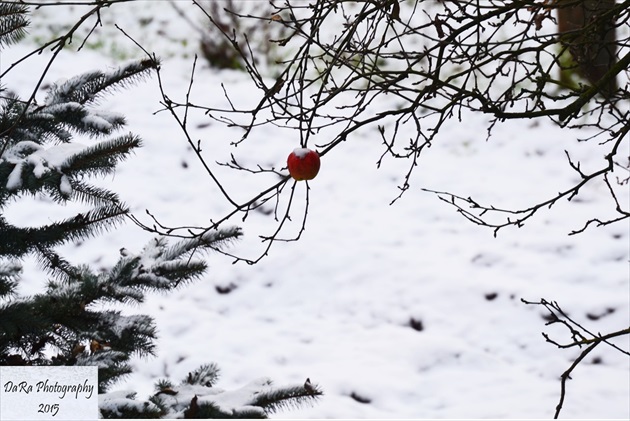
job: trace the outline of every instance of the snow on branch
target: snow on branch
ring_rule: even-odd
[[[141,140],[131,133],[103,141],[90,146],[73,141],[73,133],[93,137],[108,135],[125,125],[125,117],[118,113],[93,109],[87,106],[95,101],[100,94],[117,87],[122,87],[143,77],[159,65],[156,59],[133,62],[110,72],[92,72],[72,78],[50,89],[43,105],[25,103],[9,92],[0,99],[0,136],[3,141],[0,145],[0,188],[12,192],[23,190],[34,192],[44,185],[56,200],[64,201],[72,198],[75,186],[81,190],[77,197],[94,202],[118,201],[116,197],[103,190],[91,189],[80,181],[84,175],[105,175],[113,172],[117,163],[126,158],[134,148],[141,147]],[[63,144],[46,145],[50,141]]]
[[[242,388],[232,391],[196,384],[190,384],[185,380],[181,385],[175,386],[167,380],[160,380],[156,386],[157,392],[147,401],[136,400],[136,393],[124,391],[103,394],[99,396],[99,407],[103,416],[128,418],[133,415],[142,414],[144,418],[151,414],[156,418],[166,418],[170,419],[183,418],[268,418],[268,411],[263,407],[254,403],[255,396],[273,388],[269,379],[264,378],[250,383]],[[208,365],[200,368],[209,367],[214,365]]]
[[[242,235],[242,230],[238,227],[232,227],[225,229],[213,229],[208,231],[197,237],[181,240],[167,250],[165,252],[165,258],[172,259],[198,249],[210,249],[215,250],[219,249],[230,242],[238,238]]]
[[[85,145],[77,144],[62,144],[45,148],[30,141],[23,141],[8,149],[4,155],[3,160],[14,165],[5,185],[6,189],[10,191],[15,191],[23,187],[24,179],[31,175],[40,180],[51,172],[57,172],[63,175],[64,163],[69,159],[67,158],[85,149]],[[69,196],[71,192],[69,185],[60,185],[60,190]]]
[[[283,387],[274,386],[270,378],[261,378],[253,381],[239,389],[227,391],[218,388],[188,383],[191,375],[180,386],[174,386],[169,382],[162,381],[158,385],[158,391],[151,400],[164,409],[167,418],[266,418],[277,410],[294,406],[300,406],[308,401],[312,401],[322,395],[321,391],[309,382],[303,386],[299,385]]]
[[[99,395],[99,409],[103,418],[144,418],[159,418],[160,410],[158,406],[151,402],[143,401],[138,401],[134,399],[136,394],[135,392],[127,391],[117,391]]]

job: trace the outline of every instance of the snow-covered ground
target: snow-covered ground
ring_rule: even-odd
[[[375,168],[383,148],[376,128],[341,144],[323,158],[320,174],[310,183],[307,228],[298,242],[275,243],[266,258],[251,266],[218,254],[207,257],[211,268],[204,279],[166,296],[154,295],[142,305],[127,311],[152,315],[160,329],[156,358],[135,360],[135,373],[112,389],[137,389],[140,398],[150,395],[155,381],[166,376],[177,381],[201,364],[215,362],[223,369],[219,387],[234,389],[265,375],[279,384],[301,383],[308,377],[326,392],[316,405],[275,414],[284,418],[551,418],[560,393],[559,376],[572,362],[580,350],[561,350],[544,341],[542,330],[564,343],[571,339],[566,331],[555,326],[546,327],[542,307],[523,305],[520,298],[557,300],[569,314],[594,332],[608,332],[629,326],[629,221],[568,236],[592,217],[607,215],[613,207],[606,185],[594,184],[581,191],[581,201],[563,202],[541,212],[521,229],[506,228],[495,239],[491,230],[473,225],[436,197],[420,188],[445,190],[487,203],[518,208],[546,198],[575,183],[576,173],[566,164],[565,148],[583,158],[583,168],[594,169],[604,164],[601,146],[576,142],[576,133],[559,129],[549,122],[513,121],[497,127],[492,138],[486,143],[486,117],[470,114],[447,124],[431,149],[426,150],[411,180],[412,188],[390,207],[409,163],[390,160]],[[231,210],[197,160],[173,119],[160,110],[157,83],[154,78],[103,100],[101,106],[126,114],[129,130],[143,137],[144,148],[122,165],[114,178],[101,181],[121,196],[140,220],[150,225],[147,208],[165,225],[207,225]],[[162,69],[168,95],[182,101],[188,84],[197,34],[177,16],[166,2],[141,1],[111,7],[104,21],[113,15],[122,28],[164,58]],[[565,418],[630,418],[630,365],[628,357],[602,344],[574,371],[561,416]],[[202,139],[204,155],[210,163],[227,160],[233,152],[243,164],[284,167],[288,153],[300,144],[297,134],[254,130],[250,139],[236,148],[229,145],[241,135],[199,114],[189,117],[194,139]],[[46,80],[50,82],[88,70],[110,68],[139,53],[121,33],[106,27],[97,31],[104,44],[75,53],[65,51],[52,67]],[[104,267],[115,263],[120,247],[138,251],[153,236],[130,223],[98,238],[63,248],[70,260]],[[223,101],[223,82],[234,100],[244,104],[260,101],[246,73],[213,70],[200,61],[195,78],[195,99],[216,104]],[[272,214],[253,211],[243,223],[238,217],[230,222],[244,228],[245,239],[231,247],[230,253],[255,259],[265,246],[257,236],[271,234],[277,226]],[[5,214],[13,221],[31,225],[71,213],[41,198],[14,203]],[[277,179],[216,167],[223,184],[241,201]],[[46,56],[37,56],[1,81],[26,96],[39,75]],[[68,18],[60,8],[41,9],[30,36],[44,36],[50,29],[43,22],[60,22]],[[33,48],[28,42],[2,51],[1,70]],[[298,232],[302,221],[297,203],[287,235]],[[22,286],[25,293],[37,292],[46,280],[39,277]],[[296,201],[303,202],[306,184],[297,185]],[[629,204],[630,194],[622,189],[620,203]],[[608,308],[615,311],[594,321],[586,316],[606,314]],[[217,287],[232,289],[230,293],[219,294]],[[617,343],[628,350],[628,337]],[[628,156],[628,141],[619,156]]]

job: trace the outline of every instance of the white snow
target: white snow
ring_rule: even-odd
[[[296,148],[293,150],[293,154],[299,158],[302,159],[311,152],[313,151],[307,148]]]
[[[10,174],[7,180],[6,186],[7,190],[12,191],[19,189],[22,185],[22,163],[18,163],[14,168]]]
[[[82,104],[75,102],[66,102],[59,104],[52,104],[48,105],[45,109],[46,113],[42,113],[42,115],[48,115],[52,120],[53,114],[58,113],[62,113],[79,112],[85,108]]]
[[[236,414],[241,411],[254,411],[264,414],[261,408],[251,405],[253,399],[256,393],[271,390],[269,379],[262,378],[251,382],[239,389],[227,391],[217,387],[209,387],[198,385],[194,385],[182,384],[175,387],[176,394],[159,394],[160,398],[168,408],[175,408],[171,412],[167,414],[167,418],[183,418],[183,412],[187,409],[189,404],[194,397],[198,397],[197,404],[200,405],[207,403],[212,404],[217,407],[226,412]]]
[[[217,394],[204,397],[200,399],[198,403],[200,404],[206,401],[215,404],[222,410],[228,412],[236,412],[244,410],[253,410],[258,412],[262,412],[260,407],[251,406],[251,404],[257,393],[264,392],[268,392],[273,389],[269,386],[273,383],[267,378],[261,378],[252,381],[243,387],[233,391],[223,391]]]
[[[93,114],[89,114],[83,118],[83,122],[88,126],[96,128],[100,131],[106,133],[112,130],[113,127],[111,123],[104,118],[100,116]]]
[[[43,149],[42,146],[32,141],[22,141],[13,146],[14,147],[9,148],[3,153],[2,158],[8,162],[17,163],[25,157],[34,152]]]
[[[627,327],[630,313],[628,298],[629,222],[566,235],[592,218],[613,215],[614,206],[604,183],[584,186],[579,201],[562,201],[538,214],[520,229],[505,229],[494,239],[492,232],[467,222],[448,205],[420,188],[445,190],[501,207],[522,207],[551,196],[575,183],[576,173],[566,164],[565,148],[589,171],[603,166],[606,146],[575,140],[591,133],[562,130],[548,122],[512,121],[497,125],[493,137],[486,143],[486,117],[463,113],[462,122],[450,121],[420,160],[405,196],[390,207],[410,163],[386,159],[378,170],[375,165],[383,151],[378,131],[365,131],[347,139],[323,157],[327,167],[310,184],[306,229],[298,242],[276,243],[257,265],[234,264],[232,256],[210,255],[207,277],[173,293],[150,295],[142,305],[124,310],[130,314],[145,313],[155,318],[159,331],[156,358],[135,360],[134,373],[112,389],[134,389],[142,399],[151,395],[155,380],[168,377],[175,383],[202,364],[216,362],[223,372],[217,386],[236,391],[256,378],[271,377],[275,384],[301,384],[308,377],[326,393],[314,406],[273,414],[278,418],[550,418],[559,400],[560,377],[580,351],[576,349],[561,350],[543,340],[543,330],[562,343],[571,341],[569,333],[558,326],[545,326],[543,308],[521,304],[520,298],[557,300],[575,319],[594,332],[607,332]],[[166,226],[206,226],[232,210],[186,143],[178,125],[165,113],[154,114],[161,100],[155,78],[108,97],[100,106],[125,114],[129,130],[143,137],[144,145],[135,156],[120,165],[116,177],[102,180],[103,185],[117,192],[145,224],[154,224],[144,209],[148,209]],[[232,153],[241,165],[282,168],[299,134],[263,126],[237,147],[229,145],[243,134],[191,111],[188,120],[192,138],[202,140],[203,156],[236,201],[245,201],[278,180],[276,175],[237,172],[213,163],[229,161]],[[630,418],[629,358],[610,347],[600,346],[572,373],[561,418]],[[157,1],[117,4],[102,12],[105,23],[115,13],[117,23],[133,36],[147,38],[151,52],[173,51],[173,45],[163,37],[147,37],[146,32],[173,27],[179,34],[188,27]],[[129,223],[122,228],[60,250],[72,261],[102,267],[116,263],[121,246],[136,254],[154,236]],[[210,69],[200,60],[190,101],[223,105],[223,82],[237,107],[255,106],[264,93],[254,91],[246,73]],[[265,249],[258,236],[271,234],[278,227],[271,201],[242,221],[239,213],[227,223],[243,226],[244,238],[229,249],[230,254],[255,258]],[[167,53],[162,64],[164,85],[170,98],[183,100],[188,87],[195,33],[181,55]],[[48,80],[120,64],[120,58],[85,49],[78,54],[65,52],[51,68]],[[12,203],[5,211],[6,219],[32,224],[57,218],[64,210],[42,200]],[[30,58],[41,66],[26,64],[4,77],[2,83],[28,96],[46,55]],[[299,233],[307,186],[297,184],[285,237]],[[35,262],[25,262],[24,293],[41,291]],[[133,45],[115,29],[105,26],[97,33],[133,52]],[[3,62],[12,63],[30,51],[25,45],[3,49]],[[156,19],[148,26],[139,25],[133,17],[151,12]],[[41,8],[51,21],[61,18],[62,8]],[[627,186],[618,190],[620,204],[626,207],[630,200]],[[609,307],[615,311],[592,321],[586,314],[604,314]],[[311,145],[328,142],[323,130]],[[284,189],[279,209],[285,205],[290,189]],[[422,323],[421,331],[410,327],[411,318]],[[625,141],[619,156],[630,155]],[[627,338],[614,342],[627,350]],[[231,293],[219,293],[216,289],[230,286]],[[371,400],[360,404],[352,394]]]
[[[66,175],[62,175],[59,188],[62,193],[67,196],[69,196],[72,194],[73,190],[69,179]]]
[[[118,411],[119,407],[125,406],[129,408],[135,408],[139,411],[141,411],[145,404],[133,399],[134,393],[133,391],[118,391],[114,392],[111,392],[99,395],[99,410],[108,411],[121,415]],[[152,403],[148,403],[148,406],[157,409],[157,407]]]
[[[32,173],[35,177],[41,178],[51,171],[62,172],[69,157],[78,153],[87,147],[78,143],[65,143],[45,148],[30,141],[23,141],[11,148],[3,155],[2,159],[16,164],[8,178],[6,188],[10,190],[14,190],[19,189],[22,185],[22,174],[24,165],[33,165]],[[73,191],[67,176],[62,175],[60,189],[65,194],[70,195]]]

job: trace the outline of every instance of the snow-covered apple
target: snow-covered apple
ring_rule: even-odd
[[[297,148],[288,156],[287,161],[288,169],[291,176],[296,180],[311,180],[318,174],[320,167],[320,158],[318,152],[305,148]]]

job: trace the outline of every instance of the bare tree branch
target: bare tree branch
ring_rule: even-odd
[[[603,182],[609,190],[616,216],[604,218],[597,215],[569,234],[582,233],[587,227],[609,225],[630,218],[610,180],[615,169],[627,170],[620,155],[629,138],[630,114],[624,104],[630,97],[627,82],[609,93],[613,81],[630,79],[630,46],[627,31],[610,46],[588,34],[619,28],[630,19],[630,1],[609,3],[579,28],[562,32],[557,28],[556,12],[579,6],[577,1],[522,0],[509,2],[495,0],[443,2],[417,0],[412,7],[401,8],[396,0],[349,1],[329,0],[312,3],[272,1],[262,13],[243,12],[237,2],[212,3],[210,9],[198,0],[193,3],[237,56],[260,95],[252,108],[236,104],[227,87],[222,85],[225,101],[224,107],[191,102],[189,94],[181,101],[172,100],[162,89],[164,110],[172,115],[211,179],[234,210],[207,227],[198,227],[196,235],[238,214],[246,214],[256,205],[281,193],[286,177],[245,202],[238,204],[201,155],[201,141],[195,141],[187,124],[187,116],[193,109],[225,125],[241,129],[240,137],[229,141],[234,146],[247,142],[252,133],[266,125],[295,131],[302,147],[315,145],[322,158],[365,129],[377,128],[383,148],[377,167],[389,159],[406,161],[399,191],[393,203],[411,188],[411,178],[422,158],[423,151],[437,141],[443,126],[453,119],[462,120],[466,113],[475,112],[489,115],[488,139],[498,123],[511,119],[546,119],[575,134],[577,139],[608,146],[602,167],[594,171],[586,171],[570,150],[566,150],[567,165],[580,176],[574,185],[565,186],[555,195],[520,209],[483,204],[467,196],[427,188],[473,223],[498,231],[507,226],[521,227],[531,218],[561,201],[575,199],[586,185]],[[594,48],[606,48],[613,52],[615,61],[599,80],[579,79],[580,65],[566,63],[567,54],[581,54]],[[258,26],[257,34],[271,34],[276,27],[279,38],[265,40],[266,44],[288,51],[276,64],[263,60],[252,39],[251,23]],[[281,170],[262,166],[244,167],[235,157],[218,165],[254,174],[275,173],[283,177]],[[169,235],[188,235],[189,229],[170,228]],[[567,82],[565,76],[572,70],[578,82]],[[285,227],[287,219],[279,217],[276,227]],[[584,128],[597,129],[584,140]],[[284,203],[294,204],[293,189]],[[280,236],[262,236],[262,240],[272,242]],[[187,92],[193,89],[194,66]],[[225,5],[224,15],[219,13],[220,4]]]
[[[560,324],[564,326],[569,330],[572,340],[568,343],[562,344],[554,340],[547,334],[543,332],[542,334],[546,341],[562,349],[587,346],[580,353],[567,370],[562,373],[560,377],[561,381],[561,388],[559,400],[555,410],[554,419],[558,418],[565,401],[566,393],[566,381],[571,378],[571,374],[590,352],[594,350],[599,344],[604,343],[625,355],[630,356],[630,350],[623,349],[609,340],[623,336],[630,336],[630,327],[621,329],[604,335],[593,333],[567,315],[567,313],[554,301],[548,301],[544,299],[534,302],[521,299],[522,302],[529,305],[536,305],[543,306],[549,313],[547,325],[556,324]]]

